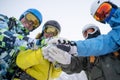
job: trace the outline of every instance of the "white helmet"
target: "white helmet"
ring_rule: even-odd
[[[86,37],[84,37],[86,39],[96,37],[101,34],[99,27],[93,24],[88,24],[84,26],[82,30],[83,37],[84,35],[85,31],[86,31],[91,28],[95,29],[94,30],[94,32],[90,33],[88,33]]]
[[[92,3],[91,7],[90,12],[93,17],[96,12],[98,8],[102,3],[106,2],[110,2],[110,0],[96,0]]]

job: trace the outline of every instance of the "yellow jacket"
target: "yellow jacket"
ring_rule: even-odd
[[[43,55],[42,54],[42,50],[40,49],[36,50],[31,50],[21,51],[18,55],[16,61],[16,63],[18,66],[19,67],[24,70],[24,71],[30,75],[34,78],[38,80],[51,80],[55,78],[59,77],[62,71],[61,68],[55,68],[52,63],[51,64],[48,60],[44,59]]]

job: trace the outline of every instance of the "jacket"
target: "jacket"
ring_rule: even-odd
[[[110,24],[110,27],[113,29],[106,35],[101,35],[96,38],[88,39],[83,41],[79,40],[80,41],[75,41],[77,45],[78,53],[78,55],[83,56],[90,56],[92,55],[97,56],[106,54],[117,51],[120,47],[120,8],[118,8],[113,15],[109,21],[108,24]]]
[[[38,80],[49,80],[59,77],[59,76],[61,73],[61,68],[57,68],[51,63],[47,60],[45,60],[42,54],[42,50],[40,49],[36,50],[32,51],[34,50],[27,50],[19,53],[16,60],[16,64],[23,70],[32,77]]]
[[[94,60],[95,61],[91,61],[91,58],[89,57],[79,57],[73,56],[71,59],[71,63],[68,65],[62,65],[62,70],[68,74],[79,73],[83,70],[85,71],[87,76],[88,80],[119,80],[120,78],[120,49],[117,54],[119,55],[115,55],[114,53],[107,54],[102,56],[96,56]]]
[[[17,54],[19,51],[20,50],[24,50],[28,48],[29,48],[28,43],[29,43],[28,40],[30,39],[27,37],[26,37],[23,36],[27,36],[29,33],[29,31],[25,29],[21,22],[15,18],[13,17],[9,18],[6,16],[2,14],[0,14],[0,35],[1,33],[0,38],[0,68],[1,66],[0,73],[0,79],[6,79],[6,77],[9,77],[13,75],[11,74],[13,74],[15,70],[13,69],[14,70],[9,69],[12,68],[13,64],[12,66],[13,62],[15,64],[14,62]],[[9,74],[7,73],[8,71],[9,73]],[[25,38],[28,38],[28,39],[27,39]]]

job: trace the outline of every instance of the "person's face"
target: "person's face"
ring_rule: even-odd
[[[44,37],[47,38],[53,37],[58,35],[58,33],[57,29],[53,26],[48,25],[48,26],[44,31]]]
[[[30,31],[33,30],[33,22],[32,21],[28,21],[25,17],[21,19],[21,23],[22,23],[24,27]]]
[[[84,37],[88,37],[88,34],[93,32],[96,31],[92,28],[90,28],[86,30],[83,35]]]
[[[53,33],[44,33],[44,37],[47,38],[54,37]]]

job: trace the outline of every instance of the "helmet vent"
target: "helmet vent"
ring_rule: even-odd
[[[100,2],[101,1],[96,2],[99,4]]]

